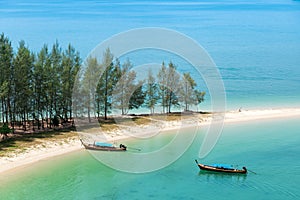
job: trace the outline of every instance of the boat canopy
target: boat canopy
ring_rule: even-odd
[[[224,164],[214,164],[211,166],[218,168],[224,168],[229,169],[233,169],[233,166],[232,165]]]
[[[108,147],[113,147],[113,144],[100,142],[95,142],[95,146]]]

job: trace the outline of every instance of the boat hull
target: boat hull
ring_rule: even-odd
[[[87,144],[85,143],[81,140],[82,145],[86,148],[85,149],[91,150],[104,151],[126,151],[126,147],[117,147],[101,146],[97,146],[93,144]]]
[[[244,166],[243,169],[237,169],[231,168],[233,169],[225,168],[215,167],[213,166],[201,164],[196,161],[197,164],[200,169],[202,170],[214,172],[228,173],[235,174],[246,174],[247,172],[247,170]]]

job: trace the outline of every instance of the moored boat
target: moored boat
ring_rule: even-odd
[[[233,167],[229,165],[219,164],[210,165],[206,165],[199,163],[198,162],[196,159],[195,161],[200,169],[203,170],[216,172],[231,173],[241,174],[245,174],[247,173],[247,169],[246,167],[242,167],[242,169],[238,169]]]
[[[107,143],[95,142],[91,144],[90,143],[86,143],[84,142],[80,139],[81,142],[84,147],[89,150],[107,151],[126,151],[127,149],[127,148],[124,144],[120,144],[119,147],[112,145],[114,144]]]

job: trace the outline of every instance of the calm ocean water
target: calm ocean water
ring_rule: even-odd
[[[32,50],[37,52],[45,42],[50,45],[57,39],[64,47],[70,42],[80,51],[83,58],[99,43],[114,34],[134,28],[155,27],[174,29],[194,39],[205,48],[215,62],[222,76],[225,85],[228,109],[248,108],[293,107],[300,106],[300,1],[284,0],[263,1],[257,0],[249,2],[241,1],[209,1],[205,2],[185,1],[132,1],[128,2],[118,1],[74,1],[38,2],[30,0],[25,2],[19,1],[0,1],[0,32],[4,32],[11,39],[16,50],[18,41],[24,39]],[[171,165],[158,171],[144,174],[130,174],[115,171],[101,164],[84,150],[43,161],[20,170],[0,176],[0,199],[8,200],[13,199],[165,199],[288,199],[300,199],[300,162],[299,157],[300,151],[299,118],[290,120],[278,120],[226,125],[223,134],[214,149],[202,162],[208,163],[221,162],[231,164],[244,165],[258,174],[250,173],[245,176],[235,176],[201,173],[194,162],[203,138],[203,131],[200,131],[192,146],[185,152],[183,156]],[[146,141],[128,141],[128,144],[155,150],[158,145],[148,146],[147,141],[151,144],[168,142],[173,135],[164,135]],[[151,56],[135,59],[134,64],[152,63]],[[209,109],[209,94],[206,103],[202,104],[202,109]],[[161,62],[161,58],[168,62],[168,58],[161,55],[154,62]],[[201,88],[206,88],[201,78],[197,77]],[[182,71],[189,71],[188,66],[182,65]]]
[[[293,119],[242,123],[225,125],[223,134],[212,152],[202,162],[211,164],[217,162],[245,166],[255,173],[250,172],[246,175],[235,175],[204,173],[199,170],[194,161],[198,154],[199,148],[203,139],[203,129],[199,131],[192,145],[177,161],[165,168],[150,173],[138,174],[119,172],[107,167],[96,160],[85,150],[80,151],[43,161],[20,170],[6,174],[0,178],[0,199],[8,200],[13,199],[79,199],[157,199],[273,199],[300,199],[299,189],[300,181],[300,162],[299,157],[300,151],[299,118]],[[137,145],[143,149],[149,149],[149,143],[153,151],[163,143],[168,143],[175,134],[166,134],[143,141],[128,141],[127,144],[132,146]],[[187,129],[184,134],[190,134]]]
[[[284,107],[299,106],[300,92],[300,9],[300,2],[291,0],[271,0],[237,1],[221,0],[201,2],[195,1],[175,1],[169,0],[139,1],[135,0],[129,1],[73,1],[67,0],[51,2],[47,1],[39,2],[32,0],[24,2],[18,1],[0,1],[1,6],[0,15],[0,31],[8,35],[16,48],[20,40],[24,39],[32,50],[37,52],[45,43],[51,46],[56,39],[60,42],[62,46],[72,43],[81,54],[84,59],[91,50],[104,40],[115,34],[135,28],[152,27],[159,27],[171,29],[178,31],[196,40],[209,53],[219,69],[224,81],[227,97],[228,109],[263,107]],[[172,57],[159,56],[154,58],[145,56],[132,61],[135,65],[155,62],[161,63],[163,58],[165,62],[172,60],[184,71],[191,71],[189,68]],[[210,96],[200,76],[193,77],[199,82],[199,88],[207,91],[206,102],[202,105],[202,109],[210,109]]]

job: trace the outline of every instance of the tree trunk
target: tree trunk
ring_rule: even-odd
[[[172,95],[172,91],[170,91],[169,98],[169,102],[168,113],[171,113],[171,109]]]
[[[7,100],[7,104],[5,106],[5,118],[7,124],[9,121],[9,103]],[[9,99],[8,96],[7,99]]]
[[[91,123],[90,110],[90,105],[88,105],[88,119],[89,123]]]
[[[107,100],[108,101],[107,95],[108,93],[108,73],[106,68],[105,75],[105,103],[104,108],[105,120],[107,120],[107,113],[108,107],[107,109],[108,104]]]
[[[26,112],[24,110],[23,117],[23,127],[24,131],[28,130],[26,128]]]
[[[1,101],[2,107],[2,122],[3,124],[5,119],[4,118],[4,101],[2,97]]]

